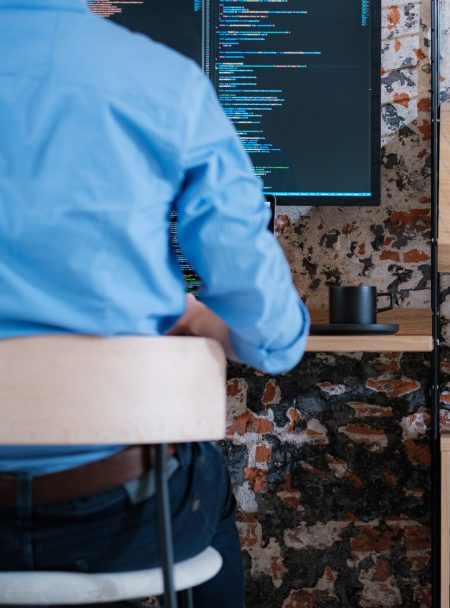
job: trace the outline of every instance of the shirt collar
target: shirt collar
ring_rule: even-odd
[[[89,10],[85,0],[0,0],[0,10],[5,9],[29,9],[33,10],[46,9],[60,10],[79,11],[85,11]]]

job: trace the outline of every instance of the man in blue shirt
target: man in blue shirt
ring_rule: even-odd
[[[93,15],[82,0],[0,0],[0,338],[66,332],[111,336],[128,334],[159,335],[170,331],[217,336],[237,359],[271,374],[291,369],[303,354],[308,328],[308,315],[291,282],[289,268],[274,237],[267,231],[268,213],[264,206],[261,185],[235,132],[220,107],[212,87],[194,63],[167,48]],[[38,520],[33,560],[6,516],[7,506],[0,523],[0,568],[18,568],[121,569],[125,564],[112,560],[76,558],[77,548],[68,559],[70,527],[86,541],[92,531],[82,517],[97,512],[96,522],[112,517],[119,538],[126,500],[133,502],[132,491],[121,488],[84,499],[83,507],[69,503],[60,511],[54,506],[35,506]],[[0,447],[0,470],[3,474],[41,476],[114,458],[124,446],[65,448]],[[204,283],[199,297],[205,306],[193,305],[183,318],[186,302],[182,276],[169,242],[169,215],[175,209],[179,216],[179,238],[182,249]],[[190,490],[187,480],[198,460],[197,450],[204,451],[219,470],[222,466],[207,446],[178,451],[171,489],[181,511]],[[147,567],[146,552],[130,533],[115,546],[116,554],[131,546],[128,567]],[[224,472],[221,505],[212,506],[217,519],[233,510]],[[50,538],[58,538],[52,523],[65,512],[64,536],[50,552]],[[230,606],[205,594],[197,605]],[[151,520],[151,497],[139,505]],[[203,480],[202,492],[213,492]],[[91,545],[102,546],[94,534]]]

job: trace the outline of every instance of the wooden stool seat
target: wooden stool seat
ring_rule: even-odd
[[[165,444],[220,439],[225,436],[226,362],[222,347],[213,340],[190,337],[132,337],[104,338],[70,335],[54,335],[0,340],[0,445],[159,444],[156,453],[156,477],[162,568],[114,574],[95,574],[52,572],[0,572],[0,603],[12,605],[45,604],[49,605],[102,603],[162,594],[164,586],[165,607],[172,608],[177,605],[175,591],[191,588],[213,577],[221,568],[222,558],[210,547],[200,554],[173,567],[168,484],[165,469]],[[183,591],[187,607],[192,605],[192,593]]]

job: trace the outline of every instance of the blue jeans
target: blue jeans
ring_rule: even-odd
[[[50,570],[92,572],[114,572],[155,567],[160,565],[158,536],[156,524],[156,502],[154,496],[150,498],[131,496],[126,487],[122,486],[85,498],[63,503],[34,507],[29,499],[29,482],[24,477],[16,508],[0,508],[0,570]],[[170,480],[170,488],[175,560],[179,561],[191,557],[211,545],[219,551],[223,559],[223,565],[217,576],[194,590],[194,604],[196,608],[240,608],[244,606],[244,586],[240,548],[235,519],[235,501],[231,491],[228,471],[221,452],[211,444],[182,445],[177,454],[180,464]]]

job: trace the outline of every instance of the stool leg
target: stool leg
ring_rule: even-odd
[[[155,466],[158,520],[158,529],[161,548],[161,556],[164,586],[164,608],[177,608],[177,601],[174,584],[173,575],[173,568],[174,562],[172,532],[167,471],[167,444],[160,444],[155,447],[156,456],[155,461]]]
[[[186,589],[178,593],[178,594],[180,601],[180,608],[193,608],[194,604],[193,603],[193,593],[191,587],[190,589]]]

